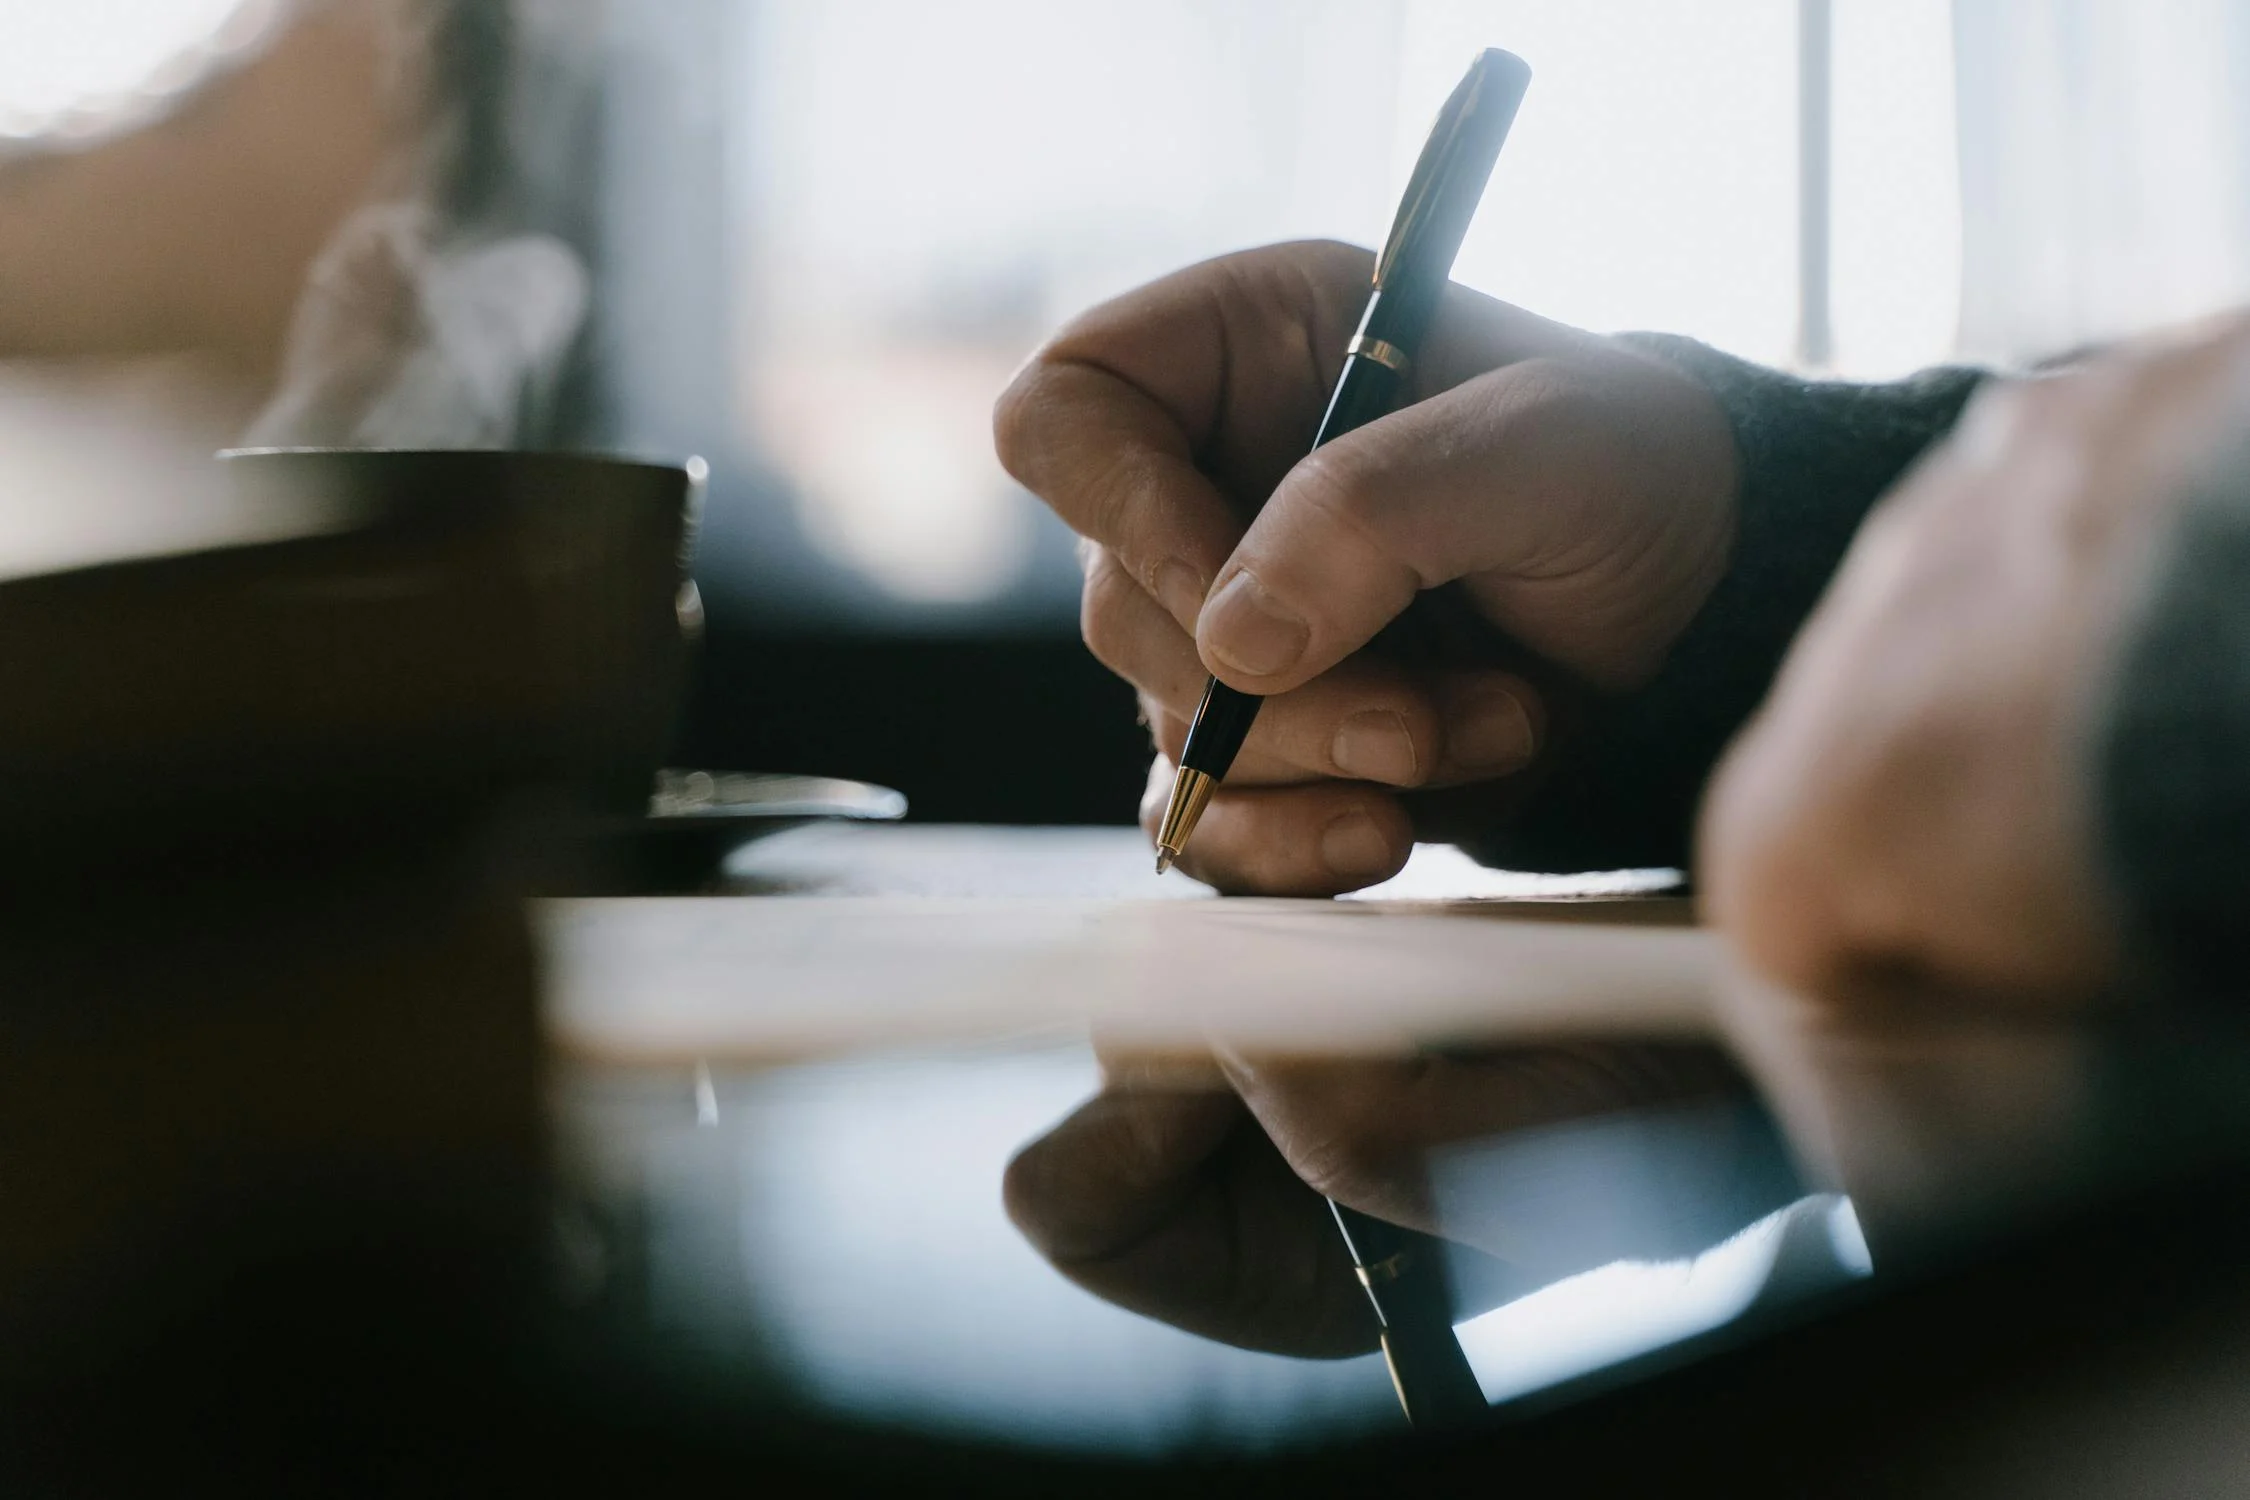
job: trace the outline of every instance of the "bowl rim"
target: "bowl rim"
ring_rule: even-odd
[[[699,454],[671,459],[635,455],[552,449],[495,449],[260,445],[220,448],[213,457],[222,461],[286,457],[325,458],[386,457],[488,462],[513,461],[559,462],[685,475],[693,484],[707,481],[710,466]]]

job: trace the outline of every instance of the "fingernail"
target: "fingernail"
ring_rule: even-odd
[[[1332,873],[1345,878],[1367,877],[1387,872],[1392,862],[1392,852],[1388,841],[1365,810],[1354,810],[1337,817],[1323,832],[1320,845],[1322,857]]]
[[[1480,690],[1456,707],[1447,727],[1447,749],[1452,762],[1463,768],[1497,772],[1515,770],[1531,761],[1535,750],[1533,727],[1526,708],[1515,695],[1497,687]]]
[[[1212,654],[1233,670],[1249,676],[1269,676],[1286,670],[1302,656],[1309,643],[1309,626],[1276,605],[1253,574],[1245,570],[1236,574],[1204,608],[1209,622],[1207,641]]]
[[[1183,562],[1171,560],[1160,564],[1154,575],[1156,597],[1175,620],[1192,629],[1204,603],[1206,588],[1195,571]]]
[[[1352,715],[1339,727],[1332,744],[1331,757],[1338,770],[1348,777],[1397,785],[1409,785],[1418,780],[1418,759],[1412,739],[1401,716],[1394,712],[1371,710]]]

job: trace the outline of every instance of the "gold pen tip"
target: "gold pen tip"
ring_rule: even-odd
[[[1215,779],[1202,771],[1182,767],[1177,773],[1155,840],[1158,850],[1157,870],[1160,874],[1169,869],[1186,846],[1216,786]]]

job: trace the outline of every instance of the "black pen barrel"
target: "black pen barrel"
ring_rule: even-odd
[[[1191,725],[1180,763],[1186,769],[1201,771],[1216,780],[1223,780],[1241,748],[1259,711],[1263,698],[1231,688],[1212,677]]]
[[[1223,780],[1242,746],[1258,714],[1263,698],[1231,688],[1213,677],[1192,722],[1180,765]],[[1312,446],[1318,447],[1393,410],[1403,378],[1402,372],[1370,354],[1349,354]],[[1363,330],[1376,321],[1382,295],[1378,292],[1370,302]]]
[[[1403,379],[1401,374],[1374,358],[1357,354],[1348,356],[1312,446],[1316,449],[1390,412],[1394,408]]]

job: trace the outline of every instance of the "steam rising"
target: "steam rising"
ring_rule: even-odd
[[[451,244],[430,209],[413,202],[388,202],[366,207],[350,217],[316,262],[295,314],[276,394],[243,435],[247,445],[385,448],[493,448],[514,446],[551,406],[568,354],[586,318],[590,292],[588,272],[569,247],[553,237],[535,234]]]

